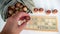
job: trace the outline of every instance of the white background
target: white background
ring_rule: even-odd
[[[60,18],[59,19],[60,15],[59,12],[60,14],[60,0],[33,0],[33,1],[35,5],[35,7],[39,8],[42,7],[47,10],[48,9],[56,9],[54,8],[58,9],[59,13],[58,11],[58,14],[54,15],[58,17],[58,29],[59,31],[57,32],[46,32],[38,31],[28,30],[24,30],[20,33],[23,34],[59,34],[60,33],[60,29],[59,30],[60,27],[60,20],[59,22]],[[1,31],[6,23],[4,23],[1,17],[1,14],[0,17],[0,31]],[[51,15],[52,15],[52,14],[51,13]]]

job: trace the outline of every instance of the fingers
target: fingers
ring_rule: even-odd
[[[24,12],[18,12],[20,13],[17,13],[11,17],[14,17],[12,18],[18,21],[21,17],[26,16],[30,16]]]
[[[14,26],[18,26],[18,22],[20,19],[21,18],[25,16],[25,19],[27,15],[28,16],[30,15],[24,12],[19,12],[14,15],[10,17],[10,21],[14,24],[16,25]],[[20,24],[18,28],[21,30],[26,26],[27,22],[30,17],[28,18],[27,18],[25,22],[24,21],[21,25]]]

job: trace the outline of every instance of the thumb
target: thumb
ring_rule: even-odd
[[[27,22],[23,22],[21,25],[20,24],[18,28],[20,32],[21,31],[25,28],[25,27],[27,24]]]

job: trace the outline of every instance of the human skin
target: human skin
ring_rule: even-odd
[[[0,34],[17,34],[21,33],[21,32],[24,28],[26,25],[28,21],[26,22],[24,22],[20,25],[18,25],[18,21],[19,21],[21,17],[25,16],[29,16],[27,13],[23,12],[19,12],[14,15],[8,18],[6,24],[3,29],[1,33]]]

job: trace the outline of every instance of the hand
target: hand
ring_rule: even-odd
[[[7,19],[7,22],[1,33],[2,34],[18,34],[23,30],[27,23],[28,22],[25,22],[20,25],[18,25],[18,21],[19,21],[21,17],[25,16],[29,16],[29,15],[23,12],[20,12],[12,16]]]

